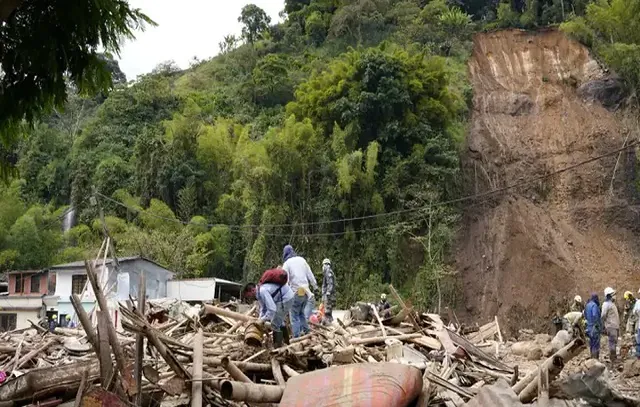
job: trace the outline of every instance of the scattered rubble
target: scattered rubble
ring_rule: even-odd
[[[539,406],[578,405],[576,400],[609,400],[617,405],[640,405],[612,387],[602,364],[595,362],[581,371],[563,375],[562,371],[585,347],[580,339],[573,340],[540,363],[541,351],[551,343],[550,336],[530,334],[529,341],[518,343],[505,342],[497,319],[480,327],[447,326],[439,315],[417,312],[390,287],[397,304],[389,318],[382,319],[370,304],[358,304],[356,312],[339,319],[330,327],[313,324],[310,334],[290,340],[285,347],[274,349],[270,337],[256,321],[256,308],[236,303],[192,306],[174,300],[139,302],[133,299],[119,305],[122,330],[117,333],[108,311],[89,316],[72,297],[78,316],[87,330],[58,328],[51,332],[35,325],[30,329],[1,334],[0,357],[4,381],[0,387],[0,405],[56,405],[66,401],[68,405],[153,406],[235,406],[278,403],[282,406],[340,405],[395,406],[480,406],[519,405],[534,402]],[[92,266],[87,262],[88,275],[100,306],[107,306]],[[91,316],[97,320],[97,328],[91,324]]]

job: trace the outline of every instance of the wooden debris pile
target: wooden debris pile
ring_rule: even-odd
[[[417,313],[390,287],[396,304],[394,313],[383,319],[375,307],[370,305],[357,315],[364,320],[346,317],[330,326],[312,325],[311,332],[300,338],[291,339],[286,346],[274,349],[270,335],[257,320],[257,308],[238,304],[207,305],[193,307],[186,305],[146,304],[144,276],[141,275],[139,301],[132,300],[118,304],[123,332],[117,332],[109,312],[97,311],[97,325],[95,329],[76,296],[72,300],[84,330],[57,329],[53,334],[39,328],[3,335],[4,343],[0,348],[0,361],[8,377],[0,389],[0,405],[30,402],[53,403],[75,399],[75,405],[235,406],[276,403],[287,399],[287,393],[300,391],[292,382],[303,382],[315,388],[308,395],[311,405],[322,405],[322,398],[336,389],[323,389],[332,374],[345,374],[343,370],[326,368],[363,364],[367,371],[386,371],[390,362],[417,374],[420,381],[418,406],[460,406],[474,397],[483,386],[503,379],[511,383],[520,400],[528,402],[539,396],[539,388],[543,390],[582,344],[574,341],[520,381],[517,367],[508,366],[497,357],[503,340],[497,320],[472,330],[447,327],[438,315]],[[91,264],[87,262],[87,270],[100,310],[107,310],[107,303]],[[388,396],[402,384],[393,383],[394,389],[377,389]]]

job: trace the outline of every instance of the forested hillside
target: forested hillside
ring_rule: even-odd
[[[530,28],[569,20],[562,26],[590,45],[634,86],[638,84],[635,61],[640,61],[638,20],[640,0],[590,3],[530,0],[527,4],[501,4],[473,1],[455,4],[440,0],[285,0],[283,23],[272,24],[265,12],[252,4],[245,7],[239,19],[243,27],[241,38],[229,34],[219,45],[219,55],[208,61],[195,61],[184,72],[169,62],[161,64],[152,72],[127,83],[113,62],[114,87],[108,94],[84,95],[69,86],[67,103],[31,126],[19,143],[0,148],[0,155],[16,169],[0,187],[0,270],[30,269],[94,256],[104,233],[98,210],[103,207],[108,228],[120,255],[141,254],[187,277],[212,276],[245,281],[255,280],[264,269],[279,264],[282,247],[291,242],[319,275],[321,259],[331,257],[338,279],[339,305],[376,296],[384,283],[394,283],[420,307],[434,306],[441,294],[450,303],[455,301],[457,274],[445,264],[458,224],[460,204],[446,203],[462,196],[459,157],[470,112],[471,93],[466,66],[474,30],[510,26]],[[75,219],[75,226],[63,232],[63,220]]]

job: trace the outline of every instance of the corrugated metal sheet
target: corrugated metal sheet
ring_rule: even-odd
[[[347,406],[352,407],[402,407],[410,405],[419,395],[422,389],[422,376],[421,371],[413,367],[394,363],[372,363],[368,364],[355,364],[329,368],[290,378],[280,404],[281,407]]]

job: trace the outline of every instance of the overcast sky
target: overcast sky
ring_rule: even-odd
[[[131,6],[140,9],[159,25],[154,28],[149,28],[144,32],[137,32],[135,41],[124,43],[121,54],[120,67],[126,75],[128,80],[135,79],[137,75],[150,72],[158,63],[173,59],[182,69],[188,67],[190,61],[194,56],[203,59],[213,56],[219,52],[218,44],[226,34],[239,34],[242,28],[237,19],[243,6],[252,3],[264,9],[274,22],[278,20],[278,14],[284,7],[284,0],[181,0],[177,1],[161,0],[130,0]]]

